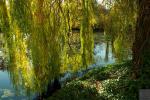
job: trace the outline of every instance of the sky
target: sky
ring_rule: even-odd
[[[104,0],[96,0],[101,4],[103,1]]]

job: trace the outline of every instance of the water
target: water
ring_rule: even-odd
[[[94,38],[95,41],[94,46],[94,53],[93,51],[94,56],[94,60],[93,64],[89,65],[88,69],[90,70],[91,69],[95,67],[99,67],[109,64],[115,63],[116,58],[115,57],[112,49],[112,45],[110,41],[105,41],[104,34],[102,33],[95,33]],[[12,80],[11,78],[10,80],[11,74],[12,73],[8,73],[5,69],[5,71],[0,70],[0,100],[25,100],[29,99],[28,96],[24,95],[27,93],[25,93],[23,88],[19,89],[19,93],[18,94],[16,90],[15,89],[17,88],[13,88],[14,86]],[[61,79],[61,83],[62,82],[68,78],[71,78],[72,76],[72,75],[68,70]],[[80,70],[76,73],[78,73],[78,76],[76,77],[80,77],[88,71],[80,71]],[[31,96],[31,99],[34,98],[33,93]],[[76,44],[75,45],[78,49],[78,44]],[[14,79],[13,79],[13,81],[19,81]],[[79,43],[78,39],[77,42]],[[36,91],[36,89],[33,90]],[[30,73],[25,73],[28,74]],[[27,84],[26,82],[25,85]]]
[[[98,66],[106,66],[104,65],[115,63],[115,57],[113,53],[112,46],[111,42],[109,41],[105,41],[104,35],[102,33],[100,34],[95,34],[95,40],[94,55],[95,65]]]
[[[17,94],[14,89],[11,82],[7,71],[0,71],[0,100],[27,100],[28,98],[28,97],[24,95],[26,94]]]

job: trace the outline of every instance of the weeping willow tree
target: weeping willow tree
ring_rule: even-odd
[[[29,14],[30,10],[31,12],[30,6],[31,6],[29,1],[24,2],[23,0],[21,1],[14,0],[10,0],[9,3],[9,14],[10,24],[9,37],[7,37],[8,42],[9,56],[9,68],[10,76],[12,80],[14,86],[16,90],[20,91],[20,89],[19,87],[25,88],[26,92],[29,93],[29,91],[33,90],[34,86],[32,81],[34,75],[33,70],[31,66],[30,60],[28,54],[27,34],[28,32],[29,34],[29,29],[31,26],[27,23],[25,23],[26,21],[29,22],[29,17],[31,20],[31,13]],[[15,4],[18,3],[17,5]],[[23,16],[22,14],[23,11]],[[28,73],[30,74],[25,74]]]
[[[73,32],[72,29],[78,27],[79,27],[80,22],[79,19],[81,18],[77,16],[81,16],[81,1],[79,0],[64,0],[63,4],[62,5],[63,15],[64,25],[63,23],[64,30],[64,34],[63,38],[64,42],[63,40],[64,45],[62,49],[63,49],[62,60],[62,66],[64,67],[61,67],[61,73],[65,72],[69,68],[70,71],[74,72],[78,71],[81,67],[81,55],[79,49],[80,49],[79,45],[78,47],[75,45],[73,44],[79,44],[80,40],[80,34],[76,32]]]
[[[49,58],[48,47],[48,43],[46,37],[46,36],[48,33],[45,27],[47,23],[46,22],[46,18],[44,14],[44,0],[36,0],[38,1],[34,1],[35,5],[36,5],[33,18],[34,18],[34,25],[33,23],[34,27],[33,32],[31,34],[30,39],[31,41],[29,42],[31,50],[31,55],[33,63],[35,75],[36,79],[35,77],[35,83],[39,92],[43,91],[44,88],[46,88],[46,87],[48,83],[48,73],[49,69],[48,62]],[[44,86],[45,83],[45,87],[41,88],[43,87],[41,86]]]
[[[94,14],[92,13],[93,9],[93,3],[92,1],[88,3],[87,8],[89,14],[86,16],[90,17],[85,21],[88,21],[87,25],[83,25],[84,19],[85,18],[84,13],[85,9],[83,7],[83,1],[81,0],[64,0],[63,7],[62,5],[63,11],[63,15],[65,19],[64,18],[65,23],[64,28],[65,26],[65,30],[64,41],[65,39],[63,50],[63,63],[64,69],[61,69],[61,71],[66,69],[68,68],[72,70],[73,71],[77,71],[82,68],[86,68],[84,67],[86,66],[92,62],[92,60],[88,60],[89,55],[91,55],[92,58],[92,50],[89,50],[93,48],[93,43],[89,43],[92,42],[93,42],[93,35],[91,30],[94,23]],[[82,47],[81,48],[81,52],[79,51],[80,47],[81,46],[75,46],[74,43],[79,43],[81,40],[81,45],[83,44],[83,40],[85,41],[84,43],[88,42],[87,44]],[[79,27],[80,24],[81,28],[82,26],[80,34],[76,33],[78,32],[73,32],[72,29]],[[83,49],[85,46],[89,46],[90,47],[86,47],[86,52],[85,50],[83,55]],[[79,37],[80,37],[80,39],[76,39]],[[78,16],[82,16],[83,17],[78,17]],[[85,59],[84,56],[84,55],[86,55]],[[87,65],[83,65],[86,64],[88,64]],[[84,61],[85,63],[82,62]],[[89,29],[87,28],[91,28]],[[85,32],[87,33],[84,33]]]
[[[27,46],[25,38],[24,40],[21,33],[18,27],[16,26],[13,27],[14,31],[11,31],[15,34],[13,34],[13,38],[11,44],[12,45],[11,52],[11,57],[9,63],[10,63],[8,69],[9,69],[10,77],[12,80],[14,86],[17,91],[17,92],[21,91],[19,87],[25,88],[25,91],[28,93],[33,92],[30,90],[33,90],[35,88],[33,84],[33,75],[34,77],[33,68],[32,70],[31,65],[29,59],[27,55]]]
[[[136,21],[136,12],[137,7],[136,4],[136,0],[135,1],[131,0],[115,0],[112,2],[111,3],[108,16],[106,18],[106,22],[107,20],[105,27],[105,31],[107,36],[110,36],[106,38],[109,39],[111,39],[113,45],[115,49],[115,54],[117,57],[119,62],[120,61],[121,61],[129,57],[126,55],[131,55],[129,51],[128,51],[130,49],[131,49],[134,38],[135,29]],[[124,48],[129,48],[127,49]]]
[[[3,55],[4,60],[8,55],[6,53],[8,52],[6,52],[7,50],[7,46],[6,48],[7,43],[5,42],[7,42],[6,38],[9,37],[9,33],[8,35],[10,27],[9,25],[8,10],[6,5],[6,1],[5,0],[1,0],[0,3],[0,29],[1,41],[1,45],[2,47],[1,48],[3,52],[3,54],[4,54],[6,55]]]
[[[86,67],[90,64],[92,63],[93,59],[93,53],[92,55],[93,51],[93,41],[94,43],[93,38],[93,34],[92,25],[92,21],[89,19],[92,19],[92,13],[91,15],[92,6],[91,8],[92,0],[82,0],[82,11],[81,26],[80,36],[81,40],[81,48],[82,60],[82,64],[85,68]]]
[[[16,90],[19,91],[21,90],[18,88],[22,86],[28,90],[30,90],[30,89],[33,85],[31,77],[33,75],[32,70],[30,67],[29,59],[28,58],[26,54],[27,52],[27,45],[26,41],[24,37],[24,35],[21,30],[20,24],[18,24],[19,21],[14,18],[18,15],[16,13],[17,10],[13,10],[16,9],[13,4],[13,1],[10,1],[9,5],[11,5],[8,8],[8,2],[7,5],[5,0],[4,1],[0,1],[2,2],[0,3],[2,8],[0,12],[1,12],[1,16],[0,18],[2,31],[3,31],[7,45],[9,57],[8,56],[8,61],[9,63],[8,68],[10,75],[10,77]],[[13,15],[9,12],[13,12],[13,14],[15,14],[17,15]],[[30,73],[31,74],[26,74],[26,73]]]
[[[34,90],[41,92],[46,88],[49,81],[53,79],[59,75],[60,62],[61,62],[60,58],[61,52],[61,34],[63,34],[61,27],[63,22],[62,17],[60,6],[61,1],[58,1],[53,3],[53,1],[50,2],[45,0],[37,0],[39,1],[34,0],[30,1],[26,0],[17,1],[19,0],[9,0],[9,3],[6,8],[6,4],[7,3],[3,2],[1,13],[4,15],[1,18],[4,24],[0,25],[7,31],[3,31],[6,33],[6,38],[8,46],[9,54],[9,66],[11,78],[15,86],[14,86],[18,91],[18,89],[21,85],[29,91]]]
[[[25,88],[27,93],[30,91],[37,91],[40,93],[47,90],[46,89],[49,83],[51,83],[54,78],[58,78],[60,73],[64,73],[69,67],[69,65],[72,65],[71,69],[77,71],[81,66],[86,67],[93,62],[93,37],[92,26],[95,22],[93,10],[93,0],[78,0],[80,1],[63,0],[65,1],[59,0],[10,0],[6,2],[2,0],[0,3],[0,8],[1,6],[0,13],[1,13],[0,18],[2,30],[5,34],[5,40],[7,40],[7,45],[9,57],[8,56],[9,64],[10,76],[15,87],[18,92],[20,87]],[[75,51],[71,43],[74,39],[71,37],[73,36],[72,29],[73,25],[76,24],[75,21],[74,11],[79,12],[75,9],[77,6],[82,17],[78,19],[80,23],[78,23],[81,27],[80,35],[80,39],[78,39],[78,43],[81,41],[81,54],[79,50],[80,48],[79,46]],[[72,54],[67,52],[72,49]],[[78,36],[75,38],[79,38]]]
[[[8,10],[6,5],[6,1],[5,0],[1,0],[0,3],[0,27],[1,33],[2,33],[4,37],[3,37],[6,42],[8,42],[7,39],[9,36],[10,27],[9,22],[10,24],[9,19]],[[8,45],[11,46],[11,44]],[[6,43],[5,42],[5,44],[6,44]]]

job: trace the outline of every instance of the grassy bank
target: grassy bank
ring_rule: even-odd
[[[130,78],[131,74],[132,74],[131,69],[132,64],[131,61],[127,61],[117,64],[109,65],[105,67],[99,68],[94,69],[90,71],[81,78],[79,78],[70,82],[66,84],[66,86],[61,89],[62,90],[57,91],[54,95],[49,98],[49,100],[138,100],[138,93],[140,88],[149,88],[145,86],[149,86],[150,82],[148,81],[142,81],[142,79],[137,80],[133,80]]]

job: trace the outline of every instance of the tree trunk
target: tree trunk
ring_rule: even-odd
[[[142,70],[148,65],[150,65],[150,0],[138,0],[138,16],[136,28],[135,41],[133,45],[133,73],[132,78],[136,79],[139,78],[143,71]]]

